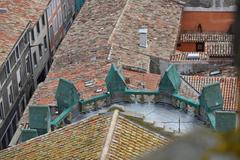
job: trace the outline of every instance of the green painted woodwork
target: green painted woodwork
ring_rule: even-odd
[[[49,106],[29,106],[29,127],[32,129],[36,129],[38,134],[39,135],[40,135],[44,134],[48,132],[50,128],[50,124],[51,116]]]
[[[85,100],[83,99],[79,100],[79,103],[82,105],[84,105],[94,102],[108,98],[110,95],[109,93],[104,93],[97,96],[94,96],[90,98]]]
[[[125,84],[125,80],[121,73],[119,71],[113,63],[112,65],[105,80],[107,87],[107,88],[110,93],[111,94],[115,92],[124,92],[127,87],[126,82]]]
[[[181,82],[180,74],[178,73],[176,69],[173,65],[169,65],[169,66],[165,72],[163,76],[163,77],[160,82],[159,87],[160,92],[165,92],[170,94],[178,92],[180,88]]]
[[[184,102],[189,105],[196,108],[199,108],[200,106],[199,102],[193,100],[180,95],[176,93],[172,95],[174,97],[178,100]]]
[[[216,124],[215,128],[217,131],[221,131],[222,132],[234,130],[236,127],[236,120],[237,122],[236,117],[237,117],[236,112],[222,111],[216,111],[215,114],[216,120]]]
[[[159,95],[159,91],[157,90],[152,90],[154,91],[150,90],[135,90],[126,88],[125,91],[126,94],[129,95],[133,94],[134,95]]]
[[[222,110],[223,108],[223,100],[222,93],[220,88],[220,84],[218,83],[213,83],[215,84],[211,84],[204,87],[203,88],[199,100],[200,98],[200,103],[201,107],[204,107],[205,111],[208,112],[212,112],[218,110]]]
[[[22,129],[20,137],[20,141],[23,142],[24,142],[38,136],[37,130],[35,129]]]
[[[60,79],[59,82],[55,97],[57,101],[57,108],[61,111],[74,105],[78,103],[80,95],[72,82],[68,81],[64,79]]]

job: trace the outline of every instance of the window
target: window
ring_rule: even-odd
[[[42,24],[44,27],[45,23],[45,17],[43,13],[42,18]]]
[[[47,39],[45,35],[44,38],[44,48],[47,49]]]
[[[40,28],[39,21],[38,21],[36,26],[37,28],[37,32],[40,33]]]
[[[196,43],[196,51],[199,52],[204,52],[204,42],[200,42]]]
[[[38,45],[39,51],[39,55],[41,59],[42,56],[42,45]]]
[[[55,9],[55,0],[52,0],[52,11],[56,10]]]
[[[59,29],[61,27],[62,23],[62,18],[61,9],[59,7],[58,14],[58,19]]]
[[[57,0],[57,5],[59,6],[61,2],[60,0]]]
[[[36,68],[37,64],[37,56],[35,51],[33,54],[34,67],[35,66]]]
[[[58,27],[57,23],[57,19],[55,15],[54,17],[53,22],[54,23],[53,26],[54,33],[56,34],[58,31],[57,27]]]
[[[25,59],[26,61],[26,70],[28,76],[31,70],[31,65],[29,56],[27,55]]]
[[[8,93],[8,97],[9,105],[12,105],[13,103],[13,90],[12,83],[11,81],[7,88]]]
[[[47,10],[47,16],[49,20],[51,16],[51,3],[49,3]]]
[[[10,67],[10,69],[11,67],[10,72],[12,68],[13,70],[15,63],[16,65],[16,56],[14,51],[10,56],[9,59]]]
[[[15,52],[16,59],[18,60],[20,56],[19,55],[19,49],[17,45]]]
[[[22,87],[21,76],[21,68],[19,68],[16,72],[17,80],[18,88],[20,91]]]
[[[7,60],[6,65],[6,73],[9,74],[11,70],[11,68],[9,60]]]
[[[33,42],[35,40],[34,33],[34,27],[31,31],[31,38]]]
[[[5,114],[4,111],[5,113],[3,101],[1,97],[0,102],[0,121],[4,119],[5,118]]]
[[[28,42],[28,33],[26,32],[24,36],[24,43],[27,44]]]

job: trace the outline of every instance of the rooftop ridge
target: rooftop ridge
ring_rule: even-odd
[[[116,22],[111,34],[110,35],[108,40],[108,44],[111,44],[111,48],[108,55],[107,59],[110,60],[111,59],[112,49],[113,44],[112,43],[112,38],[115,33],[115,31],[122,18],[127,6],[128,6],[128,4],[129,0],[127,0],[123,9],[122,10],[122,11],[117,21],[118,22]]]
[[[107,133],[106,139],[105,142],[100,158],[100,160],[104,160],[108,157],[107,156],[111,143],[114,132],[117,122],[118,116],[119,118],[119,112],[121,112],[117,109],[115,110],[114,111],[110,125],[109,130]]]

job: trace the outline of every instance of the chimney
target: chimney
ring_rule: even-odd
[[[139,35],[140,39],[139,44],[140,47],[147,48],[148,44],[147,43],[147,35],[148,29],[145,27],[143,27],[139,29]]]

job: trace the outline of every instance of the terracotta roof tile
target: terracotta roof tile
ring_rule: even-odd
[[[111,113],[106,113],[102,115],[97,115],[86,119],[74,124],[69,125],[63,128],[35,138],[33,139],[1,151],[0,152],[1,160],[16,159],[24,160],[33,159],[80,159],[99,159],[102,153],[104,144],[105,144],[107,134],[110,130],[111,125],[110,124],[113,117]],[[168,143],[168,139],[164,137],[154,133],[134,123],[120,115],[117,117],[117,121],[114,126],[113,137],[110,144],[109,149],[107,153],[107,159],[122,159],[132,159],[141,156],[144,152],[148,152],[160,147]]]
[[[143,153],[147,151],[148,152],[153,151],[162,146],[166,145],[169,141],[165,138],[156,136],[156,134],[150,132],[144,128],[135,124],[131,122],[125,118],[119,116],[118,120],[113,137],[109,152],[108,159],[114,159],[118,160],[123,159],[134,159],[143,155]]]
[[[102,147],[104,144],[105,137],[108,130],[111,119],[111,115],[107,115],[103,116],[95,116],[88,119],[75,124],[69,125],[66,127],[49,133],[38,137],[10,148],[1,151],[0,154],[1,160],[16,159],[24,160],[31,159],[65,159],[99,159],[101,153]]]
[[[30,21],[32,21],[33,24],[37,22],[38,18],[42,15],[44,11],[47,7],[49,0],[40,0],[42,1],[36,0],[1,0],[0,3],[0,7],[2,8],[6,8],[8,12],[4,13],[0,13],[0,64],[2,64],[5,60],[13,48],[18,39]]]
[[[81,94],[81,98],[87,98],[96,95],[95,91],[99,87],[103,88],[103,92],[106,90],[104,80],[107,74],[110,64],[107,59],[110,52],[114,51],[122,54],[123,59],[122,63],[132,66],[136,64],[137,60],[145,56],[141,52],[136,56],[138,49],[129,45],[125,47],[129,47],[129,52],[123,52],[116,44],[120,43],[117,38],[122,36],[135,37],[132,33],[135,27],[140,27],[137,25],[143,22],[138,20],[136,14],[142,15],[141,10],[152,12],[147,14],[144,20],[149,23],[150,35],[153,40],[155,31],[157,33],[159,24],[157,22],[160,16],[162,23],[168,24],[168,27],[164,26],[159,28],[159,35],[160,37],[169,39],[174,46],[180,21],[181,7],[175,2],[169,1],[154,1],[153,4],[146,0],[137,1],[133,0],[120,0],[104,0],[99,1],[87,1],[76,18],[68,33],[65,37],[55,55],[55,59],[50,71],[45,81],[38,87],[31,100],[30,104],[41,104],[45,103],[56,104],[54,97],[59,78],[64,78],[73,82]],[[125,24],[132,25],[128,23],[132,20],[137,22],[126,34],[120,34],[123,32],[122,28]],[[95,80],[96,86],[92,88],[88,88],[84,86],[84,81]],[[148,68],[149,59],[146,55],[143,60],[145,68]],[[159,44],[164,43],[162,50],[165,51],[168,42],[162,39]],[[154,53],[158,53],[157,48],[160,46],[154,46]],[[171,33],[173,33],[171,40],[167,34]],[[171,7],[177,7],[177,9],[172,12]],[[154,86],[147,86],[147,88],[155,88],[155,84]],[[138,62],[137,67],[143,65]],[[168,45],[168,49],[175,50],[172,48]],[[130,54],[130,59],[125,57]],[[130,10],[130,8],[136,9],[136,11]],[[158,6],[157,10],[152,8]],[[165,31],[169,28],[169,33]],[[126,6],[127,10],[123,10]],[[155,15],[151,18],[151,14]],[[130,15],[131,19],[127,19]],[[121,13],[124,16],[121,18]],[[136,29],[136,34],[139,32]],[[168,10],[166,6],[170,7]]]
[[[176,53],[171,55],[170,57],[170,61],[174,63],[175,62],[191,62],[200,63],[204,61],[207,61],[209,58],[208,54],[204,52],[183,52],[177,51]],[[198,54],[199,54],[199,59],[189,59],[187,58],[189,53],[190,55],[191,53]]]
[[[210,84],[214,83],[219,82],[221,88],[224,101],[224,110],[236,111],[240,109],[238,105],[239,100],[238,102],[240,96],[239,91],[240,90],[239,81],[237,77],[217,77],[199,76],[183,76],[185,80],[189,82],[194,88],[200,92],[201,92],[202,88],[207,85]]]
[[[218,56],[222,57],[226,57],[233,56],[233,43],[231,42],[206,42],[205,47],[206,45],[206,52],[209,56],[220,57]]]
[[[150,56],[158,57],[169,60],[170,54],[174,54],[179,29],[182,10],[182,6],[173,1],[169,0],[165,0],[151,1],[151,3],[147,0],[128,0],[127,6],[124,8],[124,12],[120,18],[117,24],[113,34],[109,42],[114,46],[111,52],[113,58],[118,57],[119,53],[127,52],[126,56],[140,54]],[[144,26],[148,28],[148,45],[147,49],[139,47],[139,37],[138,30]],[[130,58],[128,64],[134,64],[137,59],[133,58]]]
[[[222,33],[199,33],[195,32],[197,33],[182,33],[180,36],[180,41],[183,42],[232,42],[234,38],[234,36],[230,34]]]

